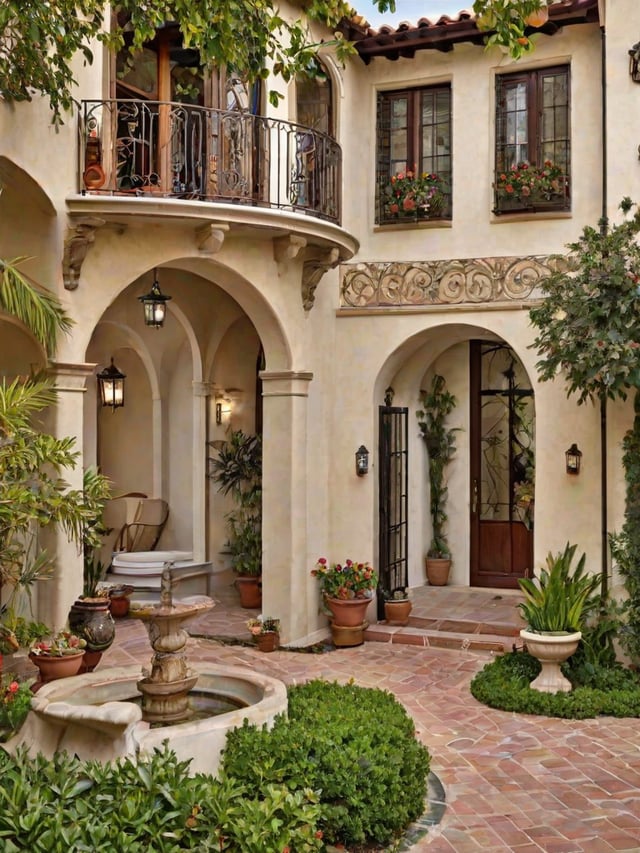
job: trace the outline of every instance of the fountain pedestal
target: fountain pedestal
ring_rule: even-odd
[[[163,573],[163,585],[160,605],[131,606],[130,617],[140,619],[145,625],[154,654],[151,661],[151,670],[143,670],[143,678],[136,684],[142,696],[142,719],[148,722],[176,722],[188,719],[191,714],[188,699],[189,692],[196,684],[198,676],[187,664],[184,650],[189,636],[183,624],[211,610],[214,605],[213,599],[203,596],[197,596],[186,602],[172,604],[170,571]]]

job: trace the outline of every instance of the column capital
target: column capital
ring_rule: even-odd
[[[45,372],[53,378],[57,389],[62,391],[77,392],[85,393],[86,389],[86,379],[93,374],[98,364],[92,363],[71,363],[50,361]]]
[[[307,397],[309,384],[313,378],[313,373],[306,371],[261,371],[259,375],[262,381],[262,397],[292,396]]]

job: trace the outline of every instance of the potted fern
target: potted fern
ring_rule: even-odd
[[[585,574],[586,557],[584,553],[573,570],[571,566],[577,546],[567,544],[563,552],[554,555],[549,553],[546,559],[546,566],[536,578],[520,578],[519,585],[526,598],[519,606],[528,627],[519,631],[528,652],[538,659],[542,666],[541,673],[531,683],[532,688],[545,692],[567,692],[571,690],[571,684],[560,671],[560,665],[574,653],[582,636],[581,629],[588,614],[597,608],[598,599],[595,593],[601,581],[600,574]]]
[[[429,390],[421,390],[420,395],[421,408],[416,413],[419,425],[420,434],[426,445],[430,490],[430,511],[432,526],[432,538],[426,557],[426,572],[429,585],[447,585],[451,563],[451,554],[446,535],[446,523],[448,519],[446,508],[448,493],[446,478],[446,469],[455,454],[455,434],[458,429],[448,427],[446,422],[457,403],[455,396],[447,390],[444,377],[437,374],[433,377]]]

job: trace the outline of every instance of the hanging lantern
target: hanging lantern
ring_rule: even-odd
[[[173,297],[162,294],[157,278],[156,271],[154,271],[154,280],[150,292],[137,298],[143,303],[145,325],[150,327],[161,328],[164,324],[166,313],[166,303]]]
[[[576,443],[573,443],[565,453],[566,461],[566,474],[578,475],[580,472],[582,452],[579,449]]]
[[[110,407],[115,411],[116,408],[124,406],[124,381],[126,377],[115,365],[112,357],[110,366],[102,370],[97,376],[101,405],[104,407]]]

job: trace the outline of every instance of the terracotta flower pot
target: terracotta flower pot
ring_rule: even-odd
[[[340,599],[327,598],[325,600],[332,615],[334,625],[341,627],[354,627],[361,626],[365,620],[365,616],[372,599],[368,598]]]
[[[263,652],[271,652],[277,649],[279,645],[279,634],[276,632],[270,631],[257,635],[256,642],[258,649]]]
[[[114,618],[124,618],[129,614],[130,603],[128,595],[123,594],[121,595],[114,595],[110,596],[109,607],[111,614]]]
[[[29,654],[29,658],[32,662],[40,671],[40,682],[45,683],[58,679],[72,676],[78,674],[82,666],[85,650],[80,650],[72,654],[59,656],[43,654],[37,655],[33,654]]]
[[[393,600],[384,602],[385,618],[386,622],[390,624],[407,625],[412,608],[412,602],[408,599],[403,600]]]
[[[427,580],[430,585],[439,586],[446,585],[448,582],[451,563],[451,559],[435,558],[427,557],[425,561],[426,567]]]
[[[240,596],[241,607],[251,609],[259,609],[262,605],[262,582],[260,577],[248,577],[238,576],[235,581],[235,584]]]

